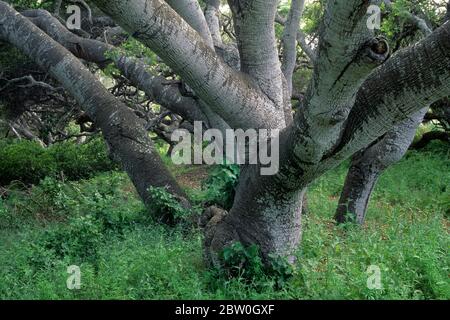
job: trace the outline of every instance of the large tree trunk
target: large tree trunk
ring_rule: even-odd
[[[388,132],[394,127],[428,104],[450,94],[450,41],[449,36],[450,24],[446,24],[424,40],[390,58],[387,43],[366,27],[367,8],[371,2],[364,0],[329,1],[320,35],[313,78],[305,98],[305,107],[299,111],[291,125],[285,117],[286,97],[286,80],[281,69],[273,28],[277,1],[243,0],[229,0],[233,13],[241,62],[241,72],[234,70],[224,63],[207,42],[165,2],[160,0],[93,0],[96,4],[138,40],[156,52],[195,92],[207,105],[233,128],[273,129],[286,128],[280,136],[280,171],[272,176],[261,176],[258,165],[249,165],[243,169],[234,204],[229,214],[220,214],[212,219],[207,228],[205,248],[210,261],[217,262],[217,253],[234,241],[259,245],[265,258],[271,254],[289,257],[296,250],[301,234],[301,202],[303,191],[309,183]]]
[[[234,241],[259,245],[265,257],[271,254],[287,256],[294,251],[300,238],[300,213],[302,193],[309,183],[359,150],[367,146],[426,105],[450,93],[450,73],[448,69],[450,58],[449,24],[444,25],[423,41],[397,54],[386,62],[389,52],[386,41],[374,35],[367,27],[367,9],[371,2],[364,0],[328,1],[320,36],[313,78],[305,98],[305,106],[282,134],[280,140],[280,171],[274,176],[261,176],[257,166],[249,166],[243,169],[234,205],[229,214],[213,220],[207,230],[206,247],[207,254],[213,262],[222,248]],[[125,2],[118,0],[93,0],[100,8],[137,39],[156,52],[171,68],[177,72],[204,102],[233,128],[284,128],[288,124],[285,117],[286,87],[277,52],[273,25],[275,18],[277,1],[241,0],[228,0],[232,9],[241,61],[241,72],[237,72],[224,64],[207,42],[165,2],[160,0],[137,0]]]
[[[357,153],[353,156],[350,168],[345,181],[343,190],[341,194],[335,218],[338,223],[353,222],[363,224],[365,220],[367,208],[372,192],[380,175],[390,166],[402,159],[404,155],[407,151],[414,137],[416,131],[428,109],[424,108],[386,134],[382,139],[366,149]]]
[[[241,170],[241,175],[233,207],[229,213],[219,215],[206,226],[205,247],[206,261],[213,265],[218,265],[217,252],[237,241],[245,245],[257,244],[266,262],[270,255],[288,257],[289,261],[294,262],[294,253],[301,238],[302,201],[304,196],[304,189],[288,190],[268,177],[267,181],[260,179],[257,184],[252,181],[257,173],[253,171],[260,169],[256,166],[247,166]]]
[[[63,47],[54,41],[27,19],[18,13],[8,5],[0,1],[0,39],[13,44],[61,83],[68,92],[73,96],[88,115],[101,130],[112,153],[118,158],[133,182],[140,196],[150,205],[148,191],[149,186],[164,187],[185,203],[185,195],[162,162],[159,155],[139,118],[126,106],[109,93],[99,81],[82,63]]]
[[[243,173],[239,184],[235,201],[230,213],[212,221],[207,231],[205,246],[207,257],[213,264],[217,263],[217,253],[234,241],[239,241],[247,245],[257,243],[266,259],[270,254],[285,256],[291,256],[299,244],[301,232],[301,194],[309,183],[379,137],[385,134],[412,114],[421,110],[423,106],[448,94],[450,86],[441,87],[442,82],[437,73],[429,73],[427,68],[416,69],[418,60],[439,63],[444,59],[450,61],[449,53],[444,53],[445,57],[429,59],[429,52],[442,53],[447,51],[439,49],[442,45],[449,46],[449,41],[437,41],[437,37],[443,40],[447,38],[447,31],[443,30],[407,51],[395,55],[369,76],[361,86],[360,82],[365,72],[370,74],[370,69],[354,61],[345,64],[353,64],[354,71],[340,75],[341,70],[337,67],[326,69],[320,59],[328,59],[319,55],[318,62],[322,69],[317,77],[323,77],[324,84],[320,84],[319,79],[312,83],[321,87],[317,96],[314,91],[307,92],[305,110],[301,110],[297,115],[293,125],[282,132],[280,139],[280,172],[273,176],[259,176],[258,167],[248,167]],[[327,72],[336,72],[338,78],[346,78],[342,86],[330,82]],[[417,81],[414,85],[408,84],[412,73]],[[327,84],[332,87],[326,91]],[[429,47],[435,45],[435,51]],[[413,57],[405,58],[410,53]],[[351,91],[356,89],[356,94]]]

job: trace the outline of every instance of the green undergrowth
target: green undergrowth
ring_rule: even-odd
[[[232,271],[208,269],[203,263],[201,230],[188,225],[166,227],[154,220],[138,198],[128,178],[124,173],[115,171],[97,174],[88,180],[62,181],[56,177],[45,177],[39,184],[27,189],[10,186],[6,187],[0,205],[0,299],[450,299],[448,248],[450,244],[448,233],[450,166],[448,145],[434,143],[423,150],[409,152],[405,158],[384,173],[375,189],[368,211],[367,223],[362,227],[350,225],[336,226],[332,219],[348,164],[344,164],[324,175],[308,189],[309,211],[303,218],[303,231],[302,242],[296,253],[297,261],[290,270],[280,261],[274,264],[274,272],[261,272],[262,265],[258,259],[257,248],[244,248],[238,244],[222,252]],[[202,183],[210,188],[230,188],[229,179],[222,180],[224,168],[208,169],[211,177]],[[81,289],[69,290],[66,285],[68,277],[67,268],[73,264],[81,268]],[[222,202],[217,192],[191,191],[195,201]],[[380,271],[381,289],[369,289],[371,265]],[[177,175],[192,174],[192,170],[178,169]],[[155,193],[162,199],[164,194]]]

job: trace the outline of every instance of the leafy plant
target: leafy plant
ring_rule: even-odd
[[[207,205],[217,205],[227,210],[231,209],[235,195],[235,189],[238,183],[240,170],[238,165],[223,165],[215,166],[210,173],[208,179],[204,182],[203,188],[205,191],[203,198]]]
[[[177,221],[185,219],[193,213],[190,209],[186,208],[170,193],[164,188],[160,187],[154,187],[150,186],[148,190],[152,205],[149,209],[153,213],[151,214],[161,220],[168,221],[173,224],[176,220]]]
[[[80,145],[70,141],[62,143],[56,144],[48,148],[43,148],[36,142],[24,140],[20,141],[5,139],[0,141],[0,180],[0,185],[7,185],[16,180],[28,185],[33,184],[37,184],[46,177],[63,177],[69,180],[76,180],[88,178],[93,176],[97,173],[116,169],[117,165],[108,156],[106,147],[102,139],[94,139],[87,143]]]
[[[222,261],[223,265],[219,271],[219,275],[225,276],[228,278],[239,278],[249,283],[253,284],[270,279],[274,284],[276,288],[281,289],[287,284],[288,280],[292,278],[294,274],[294,270],[292,265],[287,259],[276,256],[270,256],[267,264],[263,264],[259,247],[255,244],[245,247],[239,242],[236,242],[231,245],[223,249],[219,254],[219,259]]]
[[[86,260],[94,262],[97,260],[97,249],[102,240],[102,223],[91,215],[86,215],[84,216],[76,216],[70,219],[69,223],[65,226],[47,230],[38,241],[37,250],[44,248],[52,252],[59,258],[70,257],[81,260],[79,262]]]
[[[236,242],[225,248],[219,253],[219,258],[223,263],[223,267],[221,271],[229,277],[241,277],[248,280],[261,278],[264,273],[264,268],[260,254],[259,246],[253,245],[244,247],[240,242]]]

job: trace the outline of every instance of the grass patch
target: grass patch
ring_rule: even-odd
[[[450,285],[448,279],[450,262],[448,252],[450,241],[448,229],[450,170],[449,151],[447,145],[435,143],[423,150],[409,152],[406,157],[383,174],[374,192],[364,227],[337,227],[332,220],[348,164],[344,164],[320,178],[309,188],[309,212],[304,218],[303,239],[297,253],[299,259],[289,278],[280,286],[276,279],[262,275],[253,279],[244,276],[218,277],[202,263],[202,235],[197,229],[167,228],[153,221],[138,199],[134,190],[125,174],[116,172],[100,174],[93,178],[76,182],[62,182],[54,179],[46,180],[28,191],[14,190],[0,202],[0,299],[450,299]],[[67,290],[67,267],[74,264],[81,267],[81,290]],[[366,271],[371,264],[380,267],[382,290],[370,290],[367,286],[368,275]],[[192,171],[179,169],[178,174]]]

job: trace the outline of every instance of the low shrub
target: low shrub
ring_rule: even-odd
[[[219,258],[223,265],[217,269],[216,278],[220,283],[221,279],[229,279],[236,278],[240,279],[245,283],[250,284],[257,288],[262,284],[271,283],[274,290],[282,289],[294,275],[294,267],[286,259],[276,256],[270,256],[266,264],[263,263],[259,246],[253,245],[246,247],[239,242],[236,242],[231,245],[223,249],[219,254]]]
[[[103,236],[102,230],[103,228],[102,223],[92,215],[86,215],[84,216],[76,216],[70,219],[69,223],[64,226],[60,226],[53,229],[46,230],[43,234],[37,245],[47,250],[52,252],[59,258],[63,258],[67,256],[77,258],[81,261],[86,261],[95,262],[97,259],[97,249],[102,240]]]
[[[208,178],[203,185],[204,192],[202,195],[202,200],[208,205],[216,205],[226,210],[231,209],[235,195],[235,189],[239,180],[239,176],[240,170],[238,165],[218,165],[211,170]]]
[[[157,220],[167,222],[170,224],[173,224],[187,219],[193,212],[190,208],[186,208],[170,193],[164,188],[158,187],[149,187],[148,190],[151,202],[151,206],[149,209],[151,216],[156,218]]]
[[[27,185],[36,184],[46,177],[63,177],[69,180],[76,180],[89,178],[100,172],[110,171],[117,168],[117,165],[109,158],[105,144],[100,138],[96,138],[87,143],[79,145],[73,142],[65,142],[54,145],[48,148],[43,148],[36,142],[30,141],[0,140],[0,160],[0,185],[7,185],[16,180],[20,181]]]

